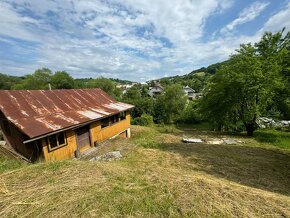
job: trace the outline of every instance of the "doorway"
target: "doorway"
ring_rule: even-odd
[[[77,149],[81,152],[90,148],[91,144],[89,128],[89,126],[83,126],[85,127],[81,127],[77,129],[76,128],[77,144]]]

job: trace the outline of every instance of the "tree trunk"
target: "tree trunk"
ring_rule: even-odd
[[[245,125],[247,132],[247,136],[253,136],[253,135],[255,128],[255,124],[253,123],[249,124],[245,124]]]

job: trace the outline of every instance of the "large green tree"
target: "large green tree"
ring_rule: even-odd
[[[187,99],[183,90],[182,86],[179,84],[175,84],[168,86],[165,91],[165,93],[157,97],[155,102],[154,103],[154,120],[157,122],[161,122],[168,123],[174,121],[176,121],[181,113],[184,109],[185,108]]]
[[[46,89],[50,88],[48,84],[52,82],[51,81],[52,75],[53,75],[51,70],[47,68],[43,68],[41,69],[37,69],[33,74],[29,75],[26,76],[24,80],[20,83],[13,86],[12,89],[24,89],[31,90]]]
[[[231,56],[228,62],[213,76],[208,85],[201,101],[201,112],[220,129],[224,126],[234,126],[239,122],[243,123],[248,135],[251,136],[256,128],[256,119],[265,113],[273,103],[279,89],[285,85],[281,71],[280,56],[287,39],[283,36],[282,31],[275,34],[265,33],[260,42],[254,45],[248,44],[241,45],[236,54]]]
[[[52,76],[51,80],[51,84],[53,89],[73,89],[74,87],[74,80],[67,72],[63,71],[58,71]]]
[[[148,114],[152,115],[153,107],[153,99],[147,95],[147,97],[144,92],[142,97],[142,87],[136,86],[136,85],[131,88],[127,90],[127,91],[123,96],[123,101],[133,105],[136,107],[132,109],[131,114],[132,118],[140,117],[144,114]]]
[[[3,89],[7,90],[11,89],[13,85],[20,83],[23,79],[22,77],[12,76],[7,75],[0,73],[0,89],[2,89],[3,91]]]
[[[88,81],[87,86],[89,88],[99,88],[101,89],[110,95],[116,98],[119,98],[121,93],[120,94],[120,90],[118,88],[117,89],[115,84],[112,80],[102,77],[100,77],[93,80]]]
[[[278,111],[284,119],[290,119],[290,32],[284,34],[285,28],[283,30],[275,34],[268,32],[264,34],[261,41],[255,44],[259,52],[258,56],[262,63],[262,70],[266,75],[275,76],[273,72],[277,71],[281,74],[283,78],[283,82],[276,86],[275,92],[275,101],[273,101],[271,107]]]

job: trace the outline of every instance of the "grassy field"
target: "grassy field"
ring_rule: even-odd
[[[132,139],[118,139],[102,144],[98,153],[105,153],[112,150],[120,150],[125,157],[119,161],[101,162],[79,161],[66,161],[28,165],[8,160],[4,157],[0,157],[0,217],[290,217],[290,149],[287,145],[288,132],[274,140],[264,132],[258,132],[254,139],[242,136],[220,135],[210,132],[197,130],[185,131],[172,127],[156,127],[152,128],[132,126]],[[206,140],[214,138],[234,138],[242,141],[236,145],[188,144],[181,143],[181,138],[186,137],[199,137]],[[281,134],[276,132],[269,132],[275,135]],[[281,147],[279,140],[285,143]]]

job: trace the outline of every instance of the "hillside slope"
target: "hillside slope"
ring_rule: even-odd
[[[235,145],[185,144],[180,142],[183,135],[205,138],[219,138],[224,136],[214,135],[202,132],[184,132],[178,129],[169,134],[159,129],[133,126],[132,131],[133,135],[132,139],[116,139],[101,146],[100,153],[104,153],[110,150],[120,150],[125,156],[122,160],[107,162],[73,161],[67,161],[29,165],[16,165],[13,170],[4,164],[5,159],[0,159],[0,164],[3,168],[0,172],[0,217],[144,217],[290,217],[290,154],[288,150],[282,150],[269,145],[258,142],[253,139],[241,138],[243,143]]]

